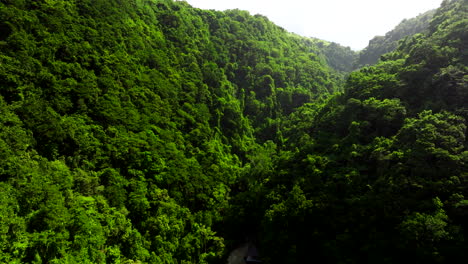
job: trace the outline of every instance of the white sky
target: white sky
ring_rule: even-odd
[[[392,29],[405,18],[412,18],[423,12],[439,7],[443,0],[286,0],[185,0],[191,5],[198,8],[219,10],[236,9],[248,10],[252,15],[259,14],[267,16],[269,20],[289,31],[308,37],[314,37],[348,46],[355,50],[360,50],[367,46],[369,40],[378,35],[383,35]]]

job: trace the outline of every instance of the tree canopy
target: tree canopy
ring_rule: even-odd
[[[161,0],[39,0],[35,1],[1,0],[0,5],[0,263],[224,263],[232,249],[245,242],[255,243],[264,263],[461,263],[468,248],[468,161],[467,18],[467,0],[446,0],[416,25],[402,24],[390,35],[392,41],[409,32],[393,51],[382,56],[377,64],[351,72],[358,54],[335,43],[297,36],[275,25],[265,17],[240,10],[217,11],[196,9],[183,1]]]

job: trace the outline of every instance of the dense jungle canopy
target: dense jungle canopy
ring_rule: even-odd
[[[248,239],[257,245],[263,263],[463,263],[468,249],[468,75],[468,0],[444,0],[440,8],[404,22],[384,37],[376,38],[360,53],[334,43],[292,34],[270,22],[266,17],[239,10],[218,11],[196,9],[183,1],[161,0],[0,0],[0,263],[225,263],[229,252]]]

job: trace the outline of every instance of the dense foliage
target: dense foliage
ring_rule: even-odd
[[[250,174],[250,159],[254,159],[258,143],[271,138],[281,139],[280,119],[305,103],[327,97],[337,89],[338,75],[329,68],[311,41],[288,33],[261,16],[251,16],[246,11],[233,10],[224,13],[194,9],[184,2],[144,0],[130,1],[117,0],[41,1],[3,0],[0,4],[0,176],[0,263],[89,263],[138,261],[152,263],[204,263],[209,259],[218,259],[225,253],[225,241],[214,230],[223,230],[221,223],[228,209],[230,194],[242,175]]]
[[[378,64],[349,74],[357,54],[336,44],[297,36],[273,24],[265,17],[238,10],[222,12],[196,9],[184,2],[168,0],[0,0],[0,263],[224,263],[228,252],[248,237],[257,244],[265,263],[448,263],[459,263],[468,247],[468,140],[467,33],[467,0],[446,0],[434,14],[426,32],[404,40],[394,52],[384,55]]]
[[[319,48],[329,66],[339,73],[343,73],[344,77],[356,68],[356,61],[358,57],[359,53],[354,51],[349,47],[344,47],[337,43],[324,41],[317,39],[311,39]]]
[[[462,263],[466,261],[468,229],[468,143],[467,132],[468,118],[467,51],[468,5],[466,0],[445,1],[433,16],[428,32],[405,40],[395,52],[385,55],[379,64],[352,73],[347,81],[344,93],[335,96],[321,106],[315,104],[302,106],[288,119],[285,145],[272,158],[275,165],[252,185],[258,186],[259,200],[255,206],[263,208],[256,216],[261,234],[261,244],[268,253],[265,260],[272,263],[307,263],[319,258],[321,263]]]
[[[392,30],[385,34],[385,36],[377,36],[370,40],[368,46],[364,50],[360,51],[356,64],[356,68],[359,67],[376,64],[383,54],[394,51],[398,46],[398,42],[406,37],[421,33],[428,29],[429,23],[435,12],[435,10],[430,10],[414,18],[404,20]]]

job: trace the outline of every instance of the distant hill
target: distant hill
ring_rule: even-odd
[[[359,53],[354,51],[349,47],[345,47],[339,44],[334,42],[330,42],[318,39],[312,38],[312,40],[318,47],[321,52],[324,56],[328,65],[338,72],[343,73],[349,73],[355,69],[355,63],[358,57]]]
[[[410,36],[421,32],[428,28],[430,21],[434,15],[435,10],[430,10],[414,18],[409,19],[405,19],[391,31],[385,34],[385,36],[377,36],[370,40],[368,46],[363,50],[359,54],[355,69],[356,68],[359,68],[365,65],[372,65],[376,63],[383,54],[390,52],[396,49],[399,41],[408,36]]]

